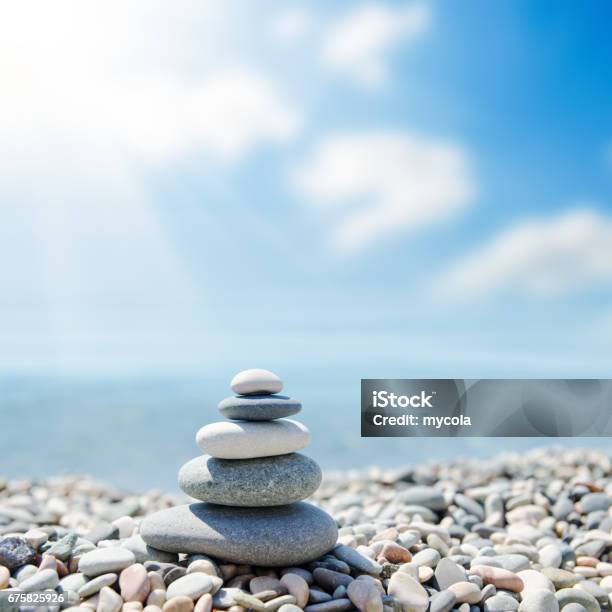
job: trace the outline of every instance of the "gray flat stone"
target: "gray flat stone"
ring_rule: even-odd
[[[456,601],[456,595],[451,591],[447,590],[443,590],[436,593],[430,598],[430,612],[450,612],[453,608]]]
[[[400,492],[396,497],[397,500],[407,504],[418,505],[424,506],[434,511],[438,511],[445,510],[448,505],[441,491],[432,487],[419,485],[414,485]]]
[[[302,407],[300,402],[285,396],[279,395],[252,395],[248,396],[239,396],[229,397],[221,401],[218,405],[218,409],[224,417],[234,420],[261,421],[273,420],[290,416],[299,413]]]
[[[565,520],[569,514],[574,511],[574,504],[571,500],[566,497],[560,497],[556,502],[552,509],[553,514],[557,519],[561,520]]]
[[[529,560],[526,556],[519,554],[506,554],[504,555],[499,555],[495,558],[500,564],[501,568],[514,572],[516,572],[531,568]]]
[[[325,602],[317,604],[309,605],[304,608],[305,612],[344,612],[353,609],[353,605],[349,598],[342,598],[340,599],[335,599]]]
[[[454,500],[455,504],[470,514],[477,517],[480,521],[484,520],[485,516],[484,510],[482,506],[475,500],[470,498],[465,495],[459,493],[455,495]]]
[[[321,481],[321,470],[315,461],[298,453],[253,459],[233,460],[218,459],[207,456],[200,456],[188,462],[180,469],[178,477],[180,487],[188,495],[202,501],[229,506],[245,506],[256,507],[286,505],[307,498],[317,489]]]
[[[560,607],[562,609],[569,604],[574,603],[579,604],[585,608],[589,612],[600,612],[601,609],[599,604],[595,598],[587,592],[574,588],[568,588],[566,589],[562,589],[556,592],[556,597]]]
[[[313,575],[314,581],[325,590],[332,593],[340,586],[347,586],[354,580],[350,575],[321,567],[314,568]]]
[[[607,547],[607,541],[598,539],[599,540],[591,540],[579,546],[575,550],[575,554],[578,556],[588,556],[595,557],[599,558],[603,552]]]
[[[58,560],[66,561],[71,555],[76,545],[78,538],[77,534],[71,531],[70,531],[60,539],[52,544],[49,548],[45,550],[46,553],[55,556]]]
[[[316,588],[311,587],[309,591],[309,597],[308,602],[313,605],[319,603],[323,603],[332,599],[332,596],[324,591]]]
[[[447,558],[442,558],[437,565],[434,573],[437,584],[440,591],[446,590],[450,586],[458,582],[462,582],[467,580],[467,574],[464,568]]]
[[[605,493],[589,493],[581,498],[580,503],[581,510],[585,514],[596,511],[607,511],[612,503],[612,499]]]
[[[609,599],[609,595],[607,590],[603,588],[596,583],[588,580],[583,580],[578,582],[576,586],[577,589],[585,591],[594,597],[602,606],[608,603]]]
[[[109,573],[107,574],[103,574],[92,579],[78,589],[77,594],[82,598],[86,598],[99,592],[103,587],[113,585],[117,580],[118,576],[114,573]]]
[[[337,545],[332,552],[337,558],[359,571],[371,574],[379,575],[382,571],[382,566],[372,559],[364,555],[358,551],[345,545]]]
[[[265,566],[299,565],[315,559],[333,548],[337,539],[337,528],[334,520],[323,511],[308,503],[300,502],[290,505],[265,508],[240,508],[201,503],[179,506],[158,512],[145,518],[140,527],[141,536],[150,546],[170,552],[203,553],[234,563]]]
[[[178,563],[178,557],[176,554],[158,550],[147,545],[139,534],[136,534],[121,541],[121,547],[128,549],[134,554],[136,563],[143,563],[150,560],[171,563]]]
[[[57,572],[51,569],[44,569],[39,571],[19,584],[19,589],[27,593],[34,591],[42,591],[46,589],[54,589],[59,585],[59,580]]]

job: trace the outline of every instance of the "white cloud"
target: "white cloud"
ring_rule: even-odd
[[[419,2],[395,8],[378,4],[367,4],[359,7],[332,26],[323,45],[322,55],[324,63],[335,70],[346,74],[362,85],[372,87],[380,86],[387,77],[387,55],[398,45],[415,39],[426,31],[430,20],[430,8]]]
[[[312,19],[310,13],[303,8],[299,7],[295,7],[286,10],[275,16],[272,21],[272,34],[279,40],[283,42],[298,42],[304,39],[312,27]]]
[[[370,132],[326,137],[317,145],[310,158],[294,171],[293,179],[298,190],[315,205],[320,207],[333,219],[332,242],[341,249],[355,250],[385,236],[431,224],[449,218],[467,205],[474,191],[466,155],[462,148],[452,143],[424,139],[406,133],[386,132]]]
[[[258,74],[242,71],[232,71],[207,77],[196,84],[175,82],[150,82],[140,84],[134,88],[125,83],[121,104],[115,105],[105,117],[109,124],[108,129],[116,129],[116,138],[143,158],[170,158],[192,151],[200,150],[224,161],[238,160],[263,143],[282,143],[292,139],[300,127],[299,118],[272,82]]]
[[[197,47],[185,21],[159,3],[117,3],[112,1],[100,5],[84,2],[63,1],[37,6],[34,14],[28,2],[13,5],[0,16],[0,73],[3,91],[0,100],[0,156],[14,162],[26,161],[29,165],[38,153],[79,149],[91,157],[100,151],[112,151],[126,163],[143,160],[171,160],[182,155],[200,152],[224,161],[237,161],[263,144],[282,143],[294,137],[300,126],[299,114],[272,80],[255,70],[223,66],[208,59],[226,56],[220,36],[223,29],[214,8],[191,7],[191,17],[209,28],[197,34]]]
[[[0,260],[11,265],[0,266],[0,281],[4,298],[0,306],[0,362],[14,363],[13,356],[25,347],[45,344],[50,363],[79,363],[87,358],[114,361],[138,345],[141,354],[164,353],[168,344],[177,354],[209,318],[200,281],[184,259],[182,247],[169,232],[177,227],[159,215],[172,215],[172,200],[166,196],[162,211],[153,191],[157,172],[171,173],[175,162],[193,156],[204,170],[210,161],[232,164],[264,146],[287,142],[298,132],[301,118],[274,81],[256,70],[240,68],[237,31],[242,21],[232,14],[231,2],[204,3],[179,0],[179,5],[150,0],[92,2],[71,0],[43,3],[26,1],[0,7],[0,164],[3,170],[0,185]],[[162,343],[153,349],[148,341]]]
[[[598,285],[612,285],[612,219],[590,208],[578,208],[552,218],[527,221],[505,231],[488,243],[455,264],[436,285],[443,287],[443,292],[470,297],[503,291],[508,292],[516,291],[543,296],[553,296]]]

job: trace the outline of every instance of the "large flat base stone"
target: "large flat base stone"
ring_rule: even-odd
[[[300,502],[289,505],[261,508],[240,508],[201,503],[179,506],[158,512],[145,518],[140,527],[141,536],[148,545],[168,552],[181,553],[203,553],[228,562],[264,566],[285,566],[298,565],[314,560],[334,548],[337,538],[337,528],[335,522],[327,513],[308,503]]]

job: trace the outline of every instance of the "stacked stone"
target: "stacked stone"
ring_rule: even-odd
[[[235,563],[268,566],[300,564],[314,560],[331,549],[336,544],[337,530],[334,520],[319,508],[302,501],[316,491],[321,482],[321,470],[315,461],[297,452],[307,446],[311,438],[309,430],[300,422],[284,418],[301,412],[300,402],[279,394],[283,387],[281,379],[273,373],[262,369],[242,371],[234,377],[230,386],[235,395],[220,402],[219,411],[229,420],[206,425],[197,432],[196,442],[204,454],[189,461],[179,470],[179,485],[183,491],[200,502],[158,512],[146,518],[141,525],[141,536],[151,546],[172,553],[202,553]]]

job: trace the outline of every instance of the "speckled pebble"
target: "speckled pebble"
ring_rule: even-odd
[[[238,460],[227,460],[204,456],[193,459],[183,465],[179,472],[179,485],[186,494],[205,502],[231,506],[241,506],[254,507],[284,505],[308,498],[319,487],[321,480],[321,470],[315,461],[299,453],[292,453],[278,456]]]

